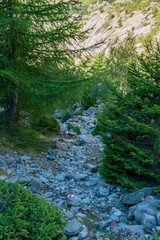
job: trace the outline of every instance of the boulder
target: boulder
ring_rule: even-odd
[[[157,224],[156,218],[154,216],[146,214],[147,213],[143,213],[141,221],[141,223],[145,228],[146,232],[151,233],[153,228],[155,228]]]
[[[141,223],[142,215],[145,213],[149,215],[151,215],[155,217],[157,213],[160,206],[160,200],[152,199],[147,199],[149,200],[144,200],[144,201],[136,205],[129,208],[128,213],[128,219],[132,220],[135,219],[140,225]]]
[[[77,219],[72,219],[74,220],[70,220],[67,224],[65,228],[65,234],[68,236],[75,236],[79,233],[80,233],[83,228],[83,226],[79,221],[78,223]]]
[[[144,227],[141,225],[124,225],[126,226],[122,226],[121,229],[126,230],[133,233],[138,233],[140,235],[144,234]]]
[[[146,188],[136,191],[132,193],[126,194],[122,197],[121,202],[122,204],[127,205],[134,205],[139,203],[147,196],[151,195],[152,193],[156,188],[154,187],[150,188]]]

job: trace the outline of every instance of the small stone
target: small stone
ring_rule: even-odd
[[[79,221],[78,223],[77,219],[72,219],[74,220],[70,220],[67,224],[65,228],[65,234],[68,236],[75,236],[79,233],[80,233],[83,228],[83,226]]]
[[[84,184],[88,187],[92,187],[96,185],[97,185],[97,181],[98,180],[94,179],[92,180],[91,180],[85,183],[87,184]]]
[[[32,178],[28,176],[29,177],[27,177],[20,179],[20,182],[18,183],[23,184],[30,183],[32,180]]]
[[[55,160],[55,157],[54,156],[46,155],[46,159],[49,161],[51,161]]]
[[[156,216],[157,218],[158,225],[160,226],[160,211],[158,211]]]
[[[66,177],[66,174],[62,173],[60,174],[58,174],[55,178],[55,179],[60,181],[64,181]]]
[[[108,186],[107,188],[102,186],[98,189],[98,194],[97,195],[101,197],[101,196],[104,197],[102,196],[107,197],[108,196],[110,192],[110,188]]]
[[[19,179],[18,176],[13,176],[11,177],[6,180],[7,182],[16,183],[18,180]]]
[[[76,176],[76,179],[79,180],[85,180],[89,177],[88,176],[87,174],[80,174]]]
[[[92,171],[93,171],[93,169],[97,167],[97,166],[89,163],[85,166]]]
[[[73,214],[69,211],[67,211],[64,213],[65,217],[67,217],[69,219],[73,218]]]
[[[39,175],[39,179],[42,183],[46,183],[44,184],[48,183],[48,179],[44,178],[46,177],[40,176]]]
[[[110,215],[115,215],[113,216],[120,217],[122,214],[122,212],[118,209],[114,207],[113,207],[110,212]]]
[[[79,240],[84,239],[88,236],[88,230],[86,226],[85,227],[84,225],[82,230],[78,235],[78,239],[81,239]]]
[[[0,177],[0,181],[3,181],[7,179],[8,177],[5,175],[1,175]]]
[[[53,193],[51,192],[47,192],[42,196],[45,198],[49,198],[53,196]]]
[[[92,202],[91,201],[89,197],[85,198],[82,200],[82,203],[84,203],[88,205]]]
[[[31,188],[30,188],[32,192],[39,193],[40,193],[41,189],[41,185],[39,181],[37,179],[33,179],[32,183]]]
[[[31,157],[30,156],[22,156],[20,157],[23,161],[27,161],[31,160]]]
[[[70,197],[67,201],[67,206],[71,207],[74,206],[76,207],[81,206],[81,199],[80,198],[76,196],[74,196]]]
[[[7,172],[7,174],[12,174],[13,170],[14,169],[8,169]]]
[[[106,227],[110,227],[112,222],[112,219],[110,219],[106,221],[102,221],[95,223],[94,222],[94,227],[100,230],[100,231],[106,228]]]
[[[156,226],[156,231],[159,235],[160,233],[160,226]]]

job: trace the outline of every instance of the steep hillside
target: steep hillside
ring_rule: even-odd
[[[128,32],[132,32],[136,39],[138,49],[141,51],[144,41],[148,41],[154,38],[160,39],[160,2],[140,1],[125,2],[121,0],[117,0],[116,3],[112,4],[105,2],[91,4],[87,7],[84,7],[84,14],[83,19],[84,23],[83,30],[91,29],[89,32],[79,44],[80,47],[88,47],[97,43],[103,41],[100,47],[92,50],[92,54],[94,55],[104,50],[107,56],[111,47],[116,45],[118,41],[124,41],[122,40],[128,36]]]

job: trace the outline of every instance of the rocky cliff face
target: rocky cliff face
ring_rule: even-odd
[[[87,10],[87,14],[83,18],[84,23],[83,30],[87,30],[90,29],[89,33],[85,37],[79,44],[79,47],[83,47],[87,48],[99,42],[103,41],[100,47],[96,48],[92,50],[92,54],[94,55],[104,51],[107,56],[109,51],[112,46],[116,46],[118,41],[123,41],[127,36],[129,31],[134,33],[132,34],[136,37],[137,47],[140,52],[142,48],[142,40],[145,37],[152,38],[156,38],[160,40],[160,3],[152,3],[143,10],[138,10],[132,11],[127,14],[124,8],[124,4],[120,3],[113,5],[106,2],[101,2],[103,3],[98,3],[90,5]]]

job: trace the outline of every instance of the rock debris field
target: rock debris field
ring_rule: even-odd
[[[145,240],[145,236],[152,240],[152,233],[157,231],[160,235],[160,200],[152,195],[154,188],[147,188],[131,193],[126,193],[121,187],[117,187],[107,184],[98,171],[101,162],[103,157],[103,145],[100,136],[93,136],[91,133],[95,126],[97,114],[102,108],[104,104],[99,104],[97,108],[92,107],[85,111],[84,110],[82,116],[77,113],[83,109],[79,108],[75,110],[72,118],[63,123],[59,120],[62,129],[59,135],[55,136],[51,144],[50,150],[46,153],[42,153],[38,155],[34,154],[26,154],[21,152],[11,151],[0,153],[0,169],[1,173],[0,180],[4,180],[10,182],[16,182],[19,178],[20,184],[25,184],[32,192],[44,197],[47,201],[55,204],[61,209],[67,222],[65,229],[65,238],[71,240],[122,240],[131,240],[136,239],[141,240]],[[66,129],[69,123],[80,128],[81,134],[79,135]],[[61,119],[61,113],[54,114]]]

